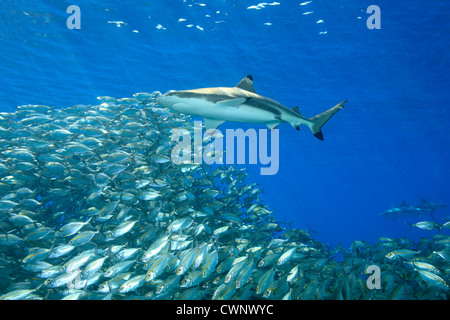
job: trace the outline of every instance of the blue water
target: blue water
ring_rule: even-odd
[[[0,112],[12,112],[20,104],[42,104],[63,107],[79,104],[97,104],[96,96],[131,97],[133,93],[236,85],[245,75],[252,74],[256,91],[289,107],[298,106],[305,116],[313,116],[348,98],[345,109],[336,114],[323,128],[325,142],[318,141],[306,128],[298,132],[287,124],[280,125],[280,167],[277,175],[261,177],[259,165],[249,165],[249,181],[258,183],[264,190],[263,200],[280,220],[295,220],[293,227],[309,230],[315,238],[328,244],[349,246],[353,240],[365,240],[372,244],[380,237],[429,237],[437,232],[409,228],[406,221],[414,222],[419,220],[390,220],[379,217],[379,213],[405,200],[408,204],[418,204],[421,198],[450,205],[450,114],[448,102],[450,97],[450,4],[445,1],[372,2],[358,1],[313,1],[301,7],[301,1],[278,0],[279,5],[270,2],[259,10],[248,7],[258,5],[259,1],[192,1],[188,0],[118,1],[9,1],[0,1]],[[366,8],[373,3],[381,8],[381,29],[368,30]],[[73,3],[81,8],[81,29],[68,30],[66,9]],[[221,128],[264,128],[264,126],[224,123]],[[440,222],[450,215],[449,207],[435,213]]]

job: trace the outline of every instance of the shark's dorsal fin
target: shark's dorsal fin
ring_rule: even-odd
[[[253,87],[253,77],[250,75],[248,75],[239,82],[240,83],[236,85],[236,87],[250,92],[256,93],[256,92]]]

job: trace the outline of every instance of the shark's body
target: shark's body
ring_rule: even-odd
[[[271,130],[283,122],[289,123],[298,130],[300,125],[307,125],[315,136],[321,140],[324,139],[320,128],[337,112],[343,108],[344,101],[332,108],[312,118],[307,118],[301,115],[297,107],[290,109],[279,103],[273,100],[256,93],[253,87],[253,80],[252,76],[246,76],[236,87],[219,87],[177,91],[168,92],[157,99],[158,103],[179,112],[197,116],[204,117],[206,129],[215,129],[221,124],[226,121],[266,124]]]

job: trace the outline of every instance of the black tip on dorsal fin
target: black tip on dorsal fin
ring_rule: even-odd
[[[256,93],[253,87],[253,77],[250,75],[248,75],[240,81],[238,85],[236,85],[236,87],[250,92]]]

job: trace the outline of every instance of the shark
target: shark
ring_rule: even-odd
[[[223,123],[227,121],[234,122],[261,124],[265,124],[269,129],[273,130],[282,123],[288,123],[298,130],[300,125],[306,125],[318,140],[324,140],[323,134],[321,128],[331,117],[344,107],[345,100],[333,107],[317,115],[310,118],[304,117],[300,112],[298,107],[289,108],[276,101],[261,95],[256,92],[253,86],[253,78],[251,74],[243,78],[235,87],[217,87],[194,89],[190,90],[170,91],[162,95],[157,98],[157,103],[178,112],[195,116],[203,117],[206,130],[212,129],[216,129]]]
[[[435,203],[422,199],[422,202],[417,205],[413,206],[411,205],[407,205],[405,201],[402,202],[400,206],[396,206],[390,209],[379,214],[379,216],[396,219],[397,218],[418,216],[430,214],[433,218],[434,212],[438,209],[445,208],[447,205]]]

